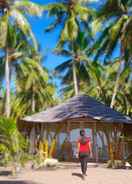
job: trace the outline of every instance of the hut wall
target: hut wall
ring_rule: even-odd
[[[128,157],[130,155],[132,155],[132,125],[124,125],[124,132],[123,130],[124,135],[125,147],[125,156]]]
[[[79,134],[79,129],[82,128],[86,128],[88,132],[89,129],[90,131],[90,136],[92,141],[93,149],[93,156],[94,154],[93,160],[99,161],[111,159],[111,152],[110,148],[112,143],[114,142],[118,143],[116,144],[114,146],[114,147],[118,147],[117,153],[123,154],[121,149],[120,151],[120,145],[119,145],[118,144],[119,138],[121,133],[121,125],[116,123],[117,124],[107,123],[103,122],[94,120],[90,118],[77,118],[79,119],[74,119],[58,123],[27,123],[23,124],[23,127],[21,127],[21,131],[26,131],[30,132],[30,137],[31,139],[32,126],[33,128],[35,124],[35,129],[36,135],[42,135],[42,133],[45,138],[46,134],[50,137],[54,137],[52,133],[57,136],[57,156],[60,156],[61,152],[61,148],[62,142],[64,142],[65,138],[70,137],[70,141],[69,147],[71,147],[67,149],[72,149],[72,155],[73,153],[73,146],[75,149],[75,141],[77,141],[71,136],[75,136],[74,133],[76,130],[76,140]],[[124,135],[131,136],[132,138],[132,125],[126,125],[123,127],[123,131]],[[132,142],[126,142],[125,145],[125,155],[128,154],[132,153]],[[50,138],[49,138],[47,139],[52,139]],[[71,143],[72,147],[70,145]],[[93,136],[92,134],[93,131]],[[70,132],[70,136],[69,135]]]

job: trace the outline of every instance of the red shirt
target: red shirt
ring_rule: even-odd
[[[81,137],[78,141],[79,145],[80,143],[79,152],[84,153],[91,151],[90,150],[90,138],[88,137],[86,137],[86,143],[84,144],[81,143]]]

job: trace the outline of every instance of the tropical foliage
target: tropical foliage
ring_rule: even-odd
[[[97,14],[98,18],[97,19],[102,21],[102,25],[103,25],[101,33],[99,37],[95,43],[92,49],[93,51],[94,49],[95,56],[95,60],[101,55],[103,54],[105,60],[111,59],[112,55],[113,57],[113,53],[119,46],[120,50],[120,63],[116,78],[115,86],[113,92],[111,103],[110,107],[111,105],[112,109],[115,105],[116,101],[116,96],[119,86],[119,84],[120,76],[123,71],[122,66],[124,62],[131,62],[132,54],[132,49],[131,45],[132,33],[131,25],[132,25],[131,4],[132,4],[131,0],[121,1],[108,0],[100,10]]]
[[[44,8],[45,11],[48,11],[49,16],[55,17],[55,19],[54,23],[49,26],[46,30],[46,31],[50,31],[57,27],[59,25],[61,25],[62,28],[61,31],[59,38],[59,46],[63,45],[66,41],[74,41],[77,37],[79,30],[81,30],[81,23],[85,22],[89,19],[94,15],[94,11],[86,6],[84,6],[85,1],[77,0],[63,0],[59,3],[54,3],[46,5]]]
[[[10,26],[16,26],[19,31],[20,29],[23,33],[25,35],[31,39],[29,39],[34,45],[34,47],[37,51],[37,42],[34,36],[31,28],[24,14],[28,13],[32,15],[40,15],[41,11],[41,7],[34,3],[29,1],[13,1],[15,0],[10,1],[6,0],[7,1],[1,1],[0,7],[1,9],[2,15],[0,18],[0,48],[4,49],[5,55],[5,72],[6,92],[5,111],[6,116],[9,117],[10,113],[10,68],[9,63],[11,59],[16,60],[22,55],[19,53],[15,53],[14,47],[9,45],[13,41],[8,40],[9,37],[11,38],[10,35]],[[12,35],[15,33],[16,32],[12,32]]]
[[[1,117],[0,120],[0,153],[3,158],[2,160],[4,161],[3,164],[12,163],[14,168],[12,169],[16,169],[16,165],[14,164],[22,164],[25,156],[25,151],[27,148],[27,144],[26,140],[25,140],[17,129],[17,126],[15,121],[14,120],[3,117]],[[15,173],[15,170],[14,171]]]

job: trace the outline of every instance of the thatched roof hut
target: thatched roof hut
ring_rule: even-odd
[[[122,132],[123,134],[124,128],[125,126],[130,127],[128,126],[132,127],[132,119],[129,117],[121,113],[114,110],[100,102],[91,97],[84,95],[79,95],[72,98],[61,104],[43,111],[24,118],[22,120],[19,124],[20,127],[28,127],[30,130],[33,126],[34,127],[41,130],[41,128],[45,129],[47,128],[54,131],[54,130],[59,129],[60,132],[70,132],[70,130],[83,127],[87,128],[91,128],[91,129],[93,133],[93,142],[96,151],[97,153],[97,131],[102,131],[106,132],[104,134],[106,138],[107,136],[108,141],[111,141],[111,138],[117,140],[115,137],[116,134],[119,138],[119,131],[121,136]],[[97,161],[97,157],[96,155],[96,159]],[[108,132],[109,130],[110,134]]]
[[[51,124],[58,123],[62,123],[69,120],[74,120],[79,118],[84,119],[88,119],[97,122],[118,123],[128,124],[132,124],[132,120],[131,118],[120,113],[114,110],[100,102],[99,102],[93,98],[85,95],[78,95],[80,96],[76,96],[66,101],[66,102],[56,106],[30,116],[23,118],[23,122],[24,121],[28,123],[32,122],[33,123],[46,123]]]

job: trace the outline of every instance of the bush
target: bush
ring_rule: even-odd
[[[27,142],[17,129],[17,126],[15,121],[9,118],[1,117],[0,118],[0,154],[2,158],[1,160],[1,164],[6,164],[4,165],[11,164],[12,164],[15,173],[15,171],[16,167],[24,164],[24,163],[26,156],[25,151],[27,146]]]
[[[107,168],[119,169],[124,168],[124,162],[121,160],[109,160],[107,163]]]
[[[131,154],[127,157],[126,161],[130,163],[132,166],[132,154]]]

